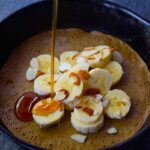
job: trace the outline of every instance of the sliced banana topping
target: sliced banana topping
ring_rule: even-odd
[[[40,76],[34,80],[34,92],[40,95],[45,95],[50,94],[50,74],[45,74]],[[54,77],[54,81],[58,80],[59,79],[57,74],[55,74]]]
[[[81,52],[81,56],[86,57],[93,55],[99,52],[98,50],[94,49],[90,50],[85,50]]]
[[[65,63],[66,62],[71,64],[72,66],[76,64],[76,60],[79,55],[79,52],[77,51],[65,51],[67,52],[63,52],[60,56],[60,59],[61,63]]]
[[[108,46],[102,45],[98,46],[96,46],[95,49],[98,50],[102,57],[99,64],[99,67],[103,67],[107,65],[110,61],[112,57],[112,53],[113,49]]]
[[[85,134],[91,133],[95,133],[98,132],[99,129],[103,126],[104,118],[103,114],[102,114],[97,122],[89,124],[85,123],[84,123],[80,121],[75,117],[73,113],[71,115],[71,122],[74,128],[78,131]]]
[[[32,111],[33,118],[35,122],[39,125],[39,127],[43,128],[54,125],[55,124],[59,122],[63,118],[64,114],[64,108],[63,104],[59,101],[58,102],[52,101],[49,99],[46,99],[42,100],[37,103],[36,104],[33,108]]]
[[[109,99],[109,103],[107,107],[105,109],[104,107],[104,112],[109,118],[114,119],[121,119],[127,115],[130,109],[131,105],[130,97],[123,91],[118,89],[115,89],[110,91],[104,96],[104,100],[107,99]]]
[[[83,122],[84,123],[95,123],[99,118],[103,110],[102,102],[101,101],[97,103],[94,101],[94,97],[89,97],[90,99],[85,103],[77,105],[75,109],[74,107],[74,111],[73,113],[74,115],[78,120]],[[82,99],[85,97],[85,99],[88,97],[84,96]]]
[[[43,73],[50,73],[50,66],[51,60],[51,56],[47,54],[42,54],[44,55],[39,55],[37,58],[37,59],[39,63],[39,71]],[[60,62],[56,56],[54,59],[55,63],[54,70],[55,73],[59,73],[59,70]]]
[[[102,54],[100,53],[96,53],[98,54],[94,54],[90,56],[86,57],[86,61],[89,63],[90,67],[95,68],[100,68],[101,66]]]
[[[112,61],[104,68],[109,71],[112,76],[112,86],[119,82],[123,74],[123,71],[122,67],[119,63],[115,61]]]
[[[82,52],[76,51],[69,51],[63,52],[60,56],[60,61],[55,56],[54,61],[55,61],[54,72],[55,72],[54,79],[55,83],[54,88],[55,93],[54,102],[50,98],[39,101],[32,109],[33,118],[37,124],[41,127],[45,127],[50,126],[57,123],[61,120],[64,115],[64,108],[68,110],[72,110],[71,117],[71,123],[74,128],[78,131],[85,134],[92,133],[96,133],[103,125],[104,121],[104,117],[103,113],[112,119],[121,119],[127,115],[130,109],[131,105],[130,97],[123,91],[118,89],[110,90],[112,86],[119,82],[123,74],[123,70],[121,64],[123,62],[123,58],[122,54],[116,51],[112,48],[106,45],[102,45],[94,47],[88,47],[84,48]],[[50,70],[51,56],[47,54],[43,54],[38,56],[31,59],[29,68],[27,70],[26,75],[26,79],[30,81],[34,80],[34,92],[40,95],[46,95],[50,94],[50,74]],[[84,143],[86,136],[76,134],[71,136],[72,139],[80,143]],[[112,127],[106,130],[108,134],[113,134],[117,133],[117,128]]]
[[[71,115],[71,122],[74,128],[78,131],[82,133],[94,133],[96,132],[102,127],[104,118],[103,115],[103,108],[102,103],[101,101],[97,102],[95,102],[95,96],[83,96],[80,98],[80,102],[75,106],[74,110]]]
[[[85,88],[85,92],[86,91],[89,89],[95,89],[99,90],[99,93],[103,95],[107,93],[110,89],[112,84],[112,78],[111,74],[106,70],[97,68],[95,69],[94,69],[89,72],[90,76],[90,78],[87,82],[87,84]]]
[[[75,100],[75,98],[81,96],[83,89],[83,83],[81,79],[77,74],[72,71],[74,70],[66,72],[65,72],[57,81],[55,85],[55,91],[56,93],[60,91],[60,90],[64,90],[68,92],[68,96],[67,97],[64,101],[65,102],[69,102],[67,101],[71,102]]]

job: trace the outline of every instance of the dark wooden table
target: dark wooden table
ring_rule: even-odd
[[[128,8],[145,18],[150,21],[150,0],[108,0],[117,3]],[[19,9],[28,5],[43,0],[0,0],[0,21],[1,21],[9,15]],[[142,136],[142,137],[133,143],[128,147],[127,146],[127,150],[150,150],[150,131],[146,133]],[[25,149],[21,147],[4,136],[2,132],[0,132],[0,150],[23,150]]]

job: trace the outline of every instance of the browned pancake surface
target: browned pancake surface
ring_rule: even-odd
[[[143,125],[149,114],[150,110],[150,83],[149,72],[146,65],[138,55],[126,44],[118,39],[108,35],[98,32],[87,33],[81,30],[77,29],[68,29],[64,30],[57,30],[56,52],[58,57],[62,51],[77,50],[82,50],[84,47],[102,45],[100,44],[105,44],[113,47],[122,53],[124,58],[123,67],[124,73],[123,77],[116,87],[112,88],[118,88],[123,90],[128,93],[131,98],[132,104],[131,110],[127,117],[123,120],[112,120],[105,118],[104,126],[98,133],[94,134],[89,134],[87,140],[84,144],[81,144],[71,140],[70,137],[73,134],[78,132],[71,126],[70,120],[70,113],[66,113],[64,118],[59,125],[56,125],[47,129],[40,129],[34,121],[28,122],[22,122],[15,117],[14,113],[14,105],[16,101],[21,94],[29,91],[33,91],[33,82],[28,82],[25,78],[25,74],[30,62],[31,58],[45,53],[49,54],[50,50],[50,32],[41,33],[27,40],[21,44],[18,48],[13,51],[8,60],[1,70],[0,73],[0,116],[2,120],[11,132],[19,138],[25,141],[36,145],[44,148],[56,150],[84,150],[92,150],[100,148],[108,147],[112,145],[123,141],[129,138],[135,134]],[[118,128],[118,133],[115,135],[109,135],[106,133],[106,129],[112,126]]]

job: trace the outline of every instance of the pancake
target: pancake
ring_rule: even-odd
[[[124,74],[121,80],[114,88],[118,88],[123,90],[128,93],[131,98],[132,105],[131,110],[125,119],[121,120],[112,120],[105,117],[104,127],[100,131],[95,134],[89,134],[86,142],[83,144],[78,143],[70,139],[71,135],[78,132],[71,126],[70,120],[70,113],[66,112],[65,116],[59,124],[54,126],[47,129],[40,129],[34,121],[28,122],[23,122],[17,119],[14,113],[14,106],[19,96],[24,93],[29,91],[33,91],[33,82],[27,82],[25,76],[26,71],[29,65],[31,58],[45,53],[50,53],[50,32],[41,33],[30,38],[22,43],[19,47],[14,50],[7,61],[2,68],[0,72],[0,116],[2,120],[7,127],[14,135],[23,140],[27,142],[43,148],[57,150],[65,150],[78,149],[91,150],[100,148],[108,147],[121,142],[133,136],[137,131],[141,129],[149,115],[150,111],[150,80],[149,71],[146,65],[140,57],[130,46],[118,39],[112,36],[108,35],[95,31],[88,33],[82,30],[78,29],[61,29],[57,30],[56,47],[56,55],[58,58],[60,53],[64,51],[75,50],[82,50],[84,47],[102,45],[100,44],[105,44],[115,48],[122,54],[124,58],[123,65]],[[112,125],[118,129],[118,133],[114,135],[108,135],[106,131],[107,128],[111,127]]]

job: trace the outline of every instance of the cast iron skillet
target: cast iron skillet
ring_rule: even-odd
[[[79,0],[81,1],[73,0],[60,0],[59,7],[58,28],[67,28],[72,27],[81,28],[87,31],[96,30],[104,32],[115,36],[126,42],[136,50],[146,63],[150,70],[150,23],[132,12],[118,5],[111,3],[112,2],[101,1]],[[12,50],[22,41],[29,37],[33,35],[50,29],[51,27],[51,1],[41,1],[43,2],[36,3],[18,11],[10,16],[0,23],[0,68],[4,64]],[[137,138],[141,137],[144,132],[150,131],[150,120],[135,136],[119,144],[118,144],[106,149],[122,149],[128,145]],[[9,137],[14,141],[24,147],[32,149],[41,149],[19,139],[12,134],[6,127],[0,119],[0,129]]]

